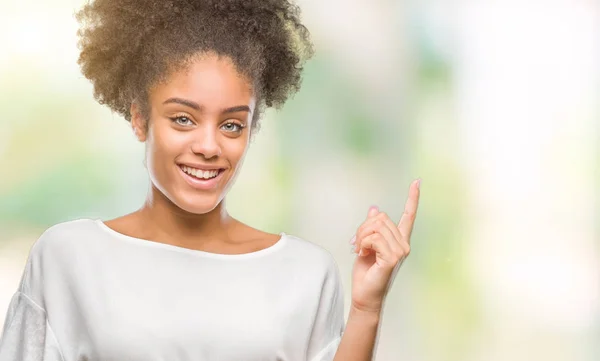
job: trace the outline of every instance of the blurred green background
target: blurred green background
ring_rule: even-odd
[[[374,203],[394,219],[400,218],[411,180],[422,177],[422,195],[409,258],[402,267],[388,296],[375,360],[490,361],[600,360],[600,191],[600,136],[598,99],[600,79],[600,7],[596,1],[434,1],[300,0],[303,18],[315,41],[317,56],[307,64],[302,89],[280,112],[268,111],[254,140],[240,176],[227,198],[230,213],[255,227],[274,233],[284,231],[323,246],[334,255],[343,277],[348,311],[353,258],[348,242]],[[48,226],[83,217],[110,219],[140,208],[148,187],[142,144],[136,141],[126,121],[93,101],[91,84],[78,72],[74,12],[85,3],[79,0],[29,1],[0,3],[0,324],[17,285],[31,245]]]

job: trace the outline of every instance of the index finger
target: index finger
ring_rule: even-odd
[[[406,241],[410,244],[410,238],[412,231],[417,212],[420,193],[420,185],[421,179],[416,179],[418,180],[412,182],[409,188],[409,195],[405,205],[405,209],[402,216],[400,222],[399,220],[398,228],[403,237],[406,237]]]

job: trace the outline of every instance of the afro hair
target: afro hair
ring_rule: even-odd
[[[148,95],[152,86],[165,80],[171,72],[184,68],[194,55],[210,52],[229,57],[238,71],[251,81],[257,102],[257,110],[254,115],[251,130],[256,130],[260,116],[266,107],[280,108],[286,100],[300,89],[303,65],[314,53],[308,30],[300,21],[300,9],[288,0],[96,0],[86,4],[75,16],[82,26],[78,31],[80,55],[78,61],[83,74],[93,85],[95,99],[131,122],[130,106],[133,101],[139,102],[144,118],[149,119]]]

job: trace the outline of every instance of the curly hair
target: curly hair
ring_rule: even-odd
[[[314,53],[308,30],[300,21],[300,9],[287,0],[96,0],[86,4],[75,16],[82,26],[78,31],[80,55],[78,61],[84,76],[93,83],[94,97],[100,104],[104,104],[131,122],[130,105],[135,101],[141,105],[141,112],[145,120],[150,119],[149,94],[151,87],[165,80],[172,72],[185,68],[195,55],[210,52],[230,58],[238,71],[250,80],[257,102],[251,128],[252,132],[257,128],[260,115],[266,107],[280,108],[286,100],[300,89],[303,65]]]

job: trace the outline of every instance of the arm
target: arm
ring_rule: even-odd
[[[380,324],[381,314],[380,312],[361,310],[353,306],[351,308],[345,330],[333,361],[371,361],[373,357],[378,329]]]
[[[329,272],[324,285],[320,304],[311,338],[307,360],[314,361],[369,361],[373,359],[378,329],[381,318],[381,308],[374,309],[362,307],[356,304],[351,304],[347,322],[344,322],[343,288],[337,265],[332,261],[329,268]]]
[[[17,291],[14,295],[11,301],[3,329],[2,337],[0,339],[0,361],[64,361],[61,351],[54,334],[47,320],[46,311],[25,294]]]
[[[41,243],[45,243],[50,232],[46,231],[38,240],[31,249],[20,282],[19,287],[11,299],[0,338],[0,361],[63,361],[64,359],[57,340],[48,320],[43,301],[41,287],[43,276]]]
[[[367,220],[360,226],[354,238],[351,242],[359,256],[355,259],[353,271],[352,290],[352,304],[348,320],[333,361],[371,361],[373,357],[379,325],[385,297],[403,260],[407,257],[410,251],[410,238],[417,210],[420,180],[411,184],[409,197],[402,217],[397,227],[384,212],[379,212],[376,206],[370,208]]]

